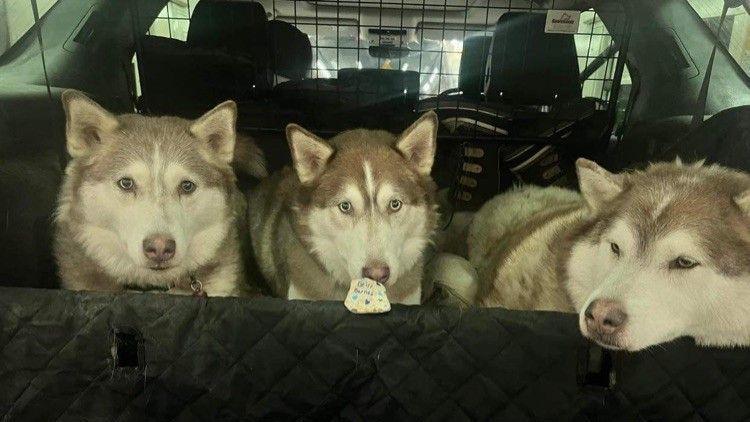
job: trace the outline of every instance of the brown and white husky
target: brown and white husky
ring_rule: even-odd
[[[243,261],[241,256],[239,227],[244,226],[244,197],[235,186],[235,175],[231,166],[237,143],[235,129],[236,105],[230,101],[221,104],[195,121],[172,117],[147,117],[133,114],[113,115],[80,92],[66,91],[62,97],[67,119],[67,149],[72,158],[67,167],[56,214],[55,252],[63,287],[76,290],[120,291],[129,287],[170,289],[175,293],[188,293],[197,290],[210,296],[238,295],[244,292]],[[247,170],[259,178],[265,174],[265,160],[259,149],[245,139],[242,160]]]
[[[423,269],[425,252],[434,232],[437,220],[436,187],[430,175],[436,149],[437,119],[435,113],[427,113],[397,137],[388,132],[359,129],[344,132],[327,141],[296,125],[288,125],[286,133],[292,155],[293,169],[286,168],[262,182],[249,196],[249,224],[254,252],[261,271],[269,283],[274,295],[288,299],[344,300],[352,279],[367,277],[384,284],[390,301],[405,304],[420,304],[423,294],[429,294],[429,282],[423,290]]]
[[[614,349],[637,350],[682,336],[691,336],[704,345],[750,345],[750,175],[717,166],[685,165],[680,162],[652,164],[646,170],[619,174],[611,173],[591,161],[579,159],[577,168],[581,193],[557,188],[524,187],[495,197],[475,215],[468,234],[469,259],[478,272],[476,304],[528,310],[548,310],[578,312],[581,332],[601,345]]]

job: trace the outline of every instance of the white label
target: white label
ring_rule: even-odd
[[[372,46],[387,46],[400,47],[403,42],[402,36],[399,34],[369,34],[369,44]]]
[[[546,33],[554,33],[575,34],[578,30],[581,11],[569,10],[548,10],[547,12],[545,30]]]

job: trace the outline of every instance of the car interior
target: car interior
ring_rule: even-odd
[[[584,156],[614,171],[639,168],[653,161],[702,159],[750,172],[750,3],[746,0],[269,0],[19,0],[0,3],[0,286],[54,289],[60,285],[52,252],[54,210],[68,155],[65,149],[65,116],[60,99],[64,89],[78,89],[112,112],[193,118],[229,98],[238,104],[238,131],[254,138],[265,152],[272,172],[291,163],[284,126],[294,122],[324,137],[359,126],[401,132],[426,111],[436,112],[440,123],[433,175],[439,188],[449,188],[450,214],[478,209],[491,198],[520,184],[576,188],[575,159]],[[548,9],[574,11],[579,20],[575,32],[549,32]],[[240,176],[239,184],[244,191],[257,182]]]

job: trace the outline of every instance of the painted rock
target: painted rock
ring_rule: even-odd
[[[366,278],[352,280],[350,288],[344,303],[347,308],[352,312],[358,314],[377,314],[387,312],[391,310],[391,306],[386,294],[385,286],[373,280]]]

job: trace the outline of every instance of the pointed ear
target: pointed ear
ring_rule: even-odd
[[[291,152],[294,167],[298,177],[302,184],[307,184],[313,181],[322,174],[328,161],[335,151],[327,142],[296,124],[289,124],[286,128],[286,134]]]
[[[594,211],[600,210],[603,204],[613,199],[622,192],[624,179],[623,175],[611,173],[592,161],[580,157],[576,162],[576,166],[579,182],[579,187],[582,195],[589,208]]]
[[[190,127],[190,131],[192,135],[206,143],[221,161],[228,163],[232,162],[236,139],[236,131],[237,107],[234,101],[225,101],[203,115],[192,123]]]
[[[750,215],[750,189],[736,195],[733,199],[734,201],[740,209],[745,215]]]
[[[699,168],[705,166],[706,160],[708,159],[704,158],[703,158],[691,164],[693,168]]]
[[[433,163],[436,150],[436,140],[438,128],[438,119],[435,112],[430,111],[421,116],[418,120],[403,132],[396,143],[396,147],[414,167],[420,175],[426,176],[430,174]]]
[[[63,106],[66,116],[66,144],[67,150],[71,157],[78,158],[90,154],[92,150],[102,144],[107,134],[116,130],[119,124],[117,118],[81,92],[73,90],[65,90],[61,97]]]

